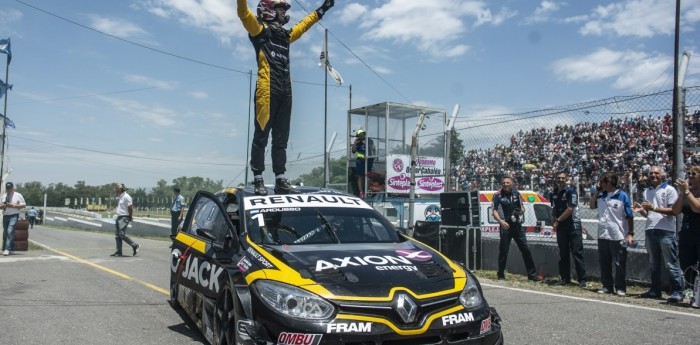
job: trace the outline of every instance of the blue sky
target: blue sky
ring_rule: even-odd
[[[75,184],[79,179],[92,186],[118,181],[134,187],[153,187],[158,180],[197,175],[235,185],[244,181],[249,122],[249,71],[256,71],[253,49],[235,12],[235,0],[20,0],[0,0],[0,38],[11,37],[13,58],[9,70],[9,82],[15,86],[9,93],[7,114],[17,126],[9,131],[4,169],[12,168],[10,181]],[[449,116],[455,104],[462,106],[457,123],[484,116],[531,110],[672,87],[675,0],[579,1],[535,1],[519,0],[473,1],[380,0],[354,1],[336,0],[336,6],[327,13],[321,24],[329,29],[329,59],[347,83],[339,88],[329,79],[328,100],[328,138],[337,131],[336,149],[346,147],[346,116],[350,101],[348,85],[352,85],[352,108],[388,101],[445,109]],[[317,64],[323,40],[323,26],[316,25],[291,47],[294,103],[288,154],[288,176],[293,178],[322,163],[324,119],[324,74]],[[683,0],[680,48],[697,54],[700,35],[700,0]],[[291,0],[290,25],[320,5],[321,1]],[[700,56],[691,56],[686,86],[700,85]],[[268,157],[267,180],[273,179]],[[247,1],[254,10],[257,1]]]

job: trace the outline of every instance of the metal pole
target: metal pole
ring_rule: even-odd
[[[421,112],[417,123],[412,136],[411,148],[410,177],[409,211],[407,229],[408,227],[408,235],[411,236],[413,235],[414,218],[415,188],[415,173],[417,150],[418,134],[422,127],[426,114],[423,112]]]
[[[446,191],[451,191],[451,138],[452,130],[454,126],[455,121],[460,108],[459,104],[456,104],[453,111],[453,114],[447,125],[446,134],[446,160],[445,167],[446,187]]]
[[[324,38],[324,47],[325,65],[323,66],[324,70],[324,141],[323,139],[324,145],[327,145],[327,94],[328,79],[327,77],[328,73],[328,69],[327,65],[329,60],[327,44],[328,40],[328,31],[326,27]],[[328,146],[324,151],[324,170],[323,187],[326,188],[328,179]]]
[[[245,170],[245,179],[243,184],[244,186],[248,185],[249,178],[248,177],[248,173],[250,170],[250,164],[249,159],[250,151],[252,146],[250,141],[251,121],[251,115],[252,93],[252,68],[249,72],[249,93],[248,114],[247,137],[246,163]]]
[[[683,130],[684,120],[683,115],[679,112],[680,86],[678,83],[679,79],[679,47],[680,25],[680,12],[681,0],[676,0],[675,34],[674,47],[674,78],[673,101],[672,111],[673,125],[673,173],[672,180],[674,181],[681,177],[681,171],[683,168]]]
[[[4,193],[4,165],[4,161],[6,141],[6,136],[7,114],[7,106],[9,95],[9,84],[10,86],[9,77],[9,53],[6,62],[6,76],[5,81],[6,85],[6,89],[4,101],[4,106],[2,126],[2,145],[0,148],[0,174],[3,178],[3,181],[0,181]]]

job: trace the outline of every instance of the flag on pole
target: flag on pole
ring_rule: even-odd
[[[15,124],[11,119],[7,118],[2,114],[0,114],[0,121],[1,123],[4,119],[6,129],[7,128],[11,128],[16,129]]]
[[[12,84],[6,84],[1,78],[0,81],[0,99],[4,96],[8,89],[11,90],[12,90]]]
[[[336,82],[338,86],[343,85],[343,79],[339,72],[333,68],[328,59],[328,51],[327,47],[326,40],[324,40],[323,47],[322,51],[320,55],[320,61],[319,66],[323,68],[323,67],[327,68],[328,72]]]
[[[10,38],[6,38],[8,39],[1,39],[0,42],[0,52],[8,55],[7,62],[9,64],[11,60],[12,56],[11,53]]]

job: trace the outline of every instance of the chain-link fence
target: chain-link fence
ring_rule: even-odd
[[[500,177],[507,174],[515,177],[518,189],[529,189],[545,193],[553,187],[552,178],[559,171],[568,171],[577,183],[583,199],[590,196],[590,186],[595,183],[602,172],[610,171],[622,176],[622,187],[638,196],[644,185],[643,177],[650,166],[661,166],[670,174],[673,163],[673,137],[672,108],[673,90],[648,94],[616,97],[566,106],[545,109],[515,114],[500,114],[459,121],[456,126],[465,148],[464,159],[453,167],[451,185],[457,190],[492,190],[498,188]],[[700,164],[698,137],[700,133],[700,86],[685,88],[685,165]]]

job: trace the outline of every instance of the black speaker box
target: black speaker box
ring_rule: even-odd
[[[469,209],[470,201],[470,197],[468,192],[444,192],[440,194],[440,202],[441,208],[446,209],[456,209],[465,210]]]
[[[435,249],[438,249],[439,231],[440,223],[436,222],[416,221],[414,229],[413,237],[417,240]]]
[[[451,209],[447,208],[441,210],[441,224],[448,226],[465,226],[469,225],[470,220],[469,215],[469,211],[465,209]]]

